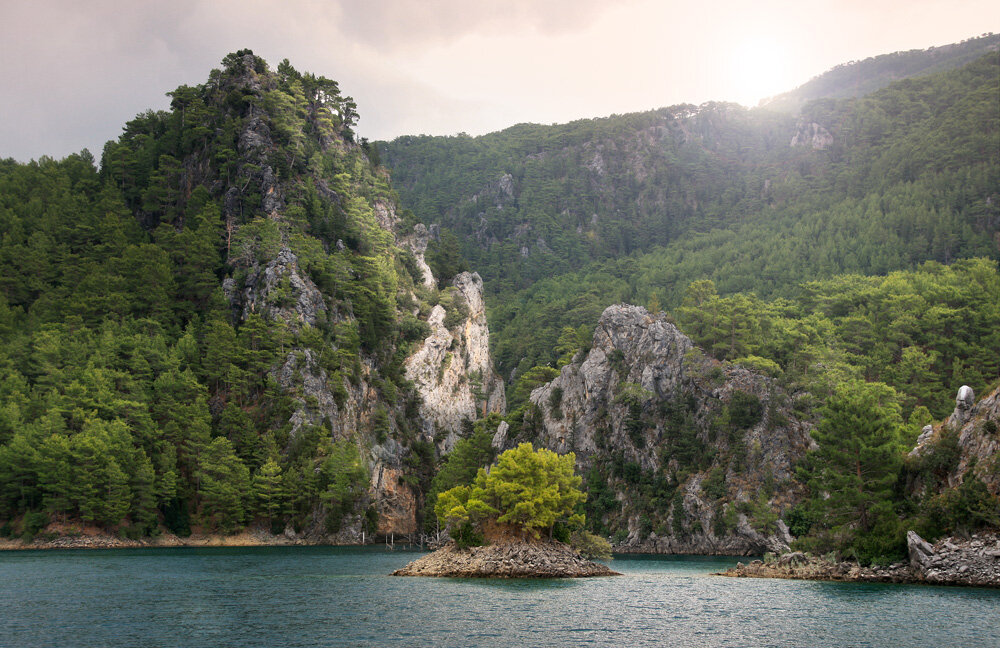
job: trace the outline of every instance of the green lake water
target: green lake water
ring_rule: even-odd
[[[610,564],[624,576],[573,580],[502,580],[398,578],[387,575],[419,554],[380,548],[296,547],[0,552],[0,647],[183,646],[187,647],[412,646],[457,647],[490,646],[705,646],[872,647],[906,646],[991,648],[1000,646],[1000,590],[720,578],[709,574],[734,564],[737,559],[621,556]]]

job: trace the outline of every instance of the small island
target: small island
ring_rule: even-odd
[[[412,562],[392,575],[402,576],[525,578],[565,578],[620,575],[604,565],[589,558],[610,558],[610,546],[607,541],[583,530],[584,515],[575,511],[587,496],[579,490],[582,479],[574,474],[575,454],[560,455],[545,449],[535,450],[530,443],[524,443],[503,453],[489,471],[480,468],[472,484],[456,487],[439,494],[435,509],[438,519],[447,528],[452,539],[436,551]]]

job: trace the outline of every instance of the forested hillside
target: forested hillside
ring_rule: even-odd
[[[99,167],[87,151],[60,161],[0,162],[0,535],[26,538],[91,525],[131,537],[254,529],[310,542],[359,542],[363,536],[435,530],[435,496],[469,480],[500,451],[524,440],[579,453],[590,499],[576,508],[589,529],[641,550],[751,553],[784,546],[789,529],[816,550],[843,549],[866,561],[895,557],[908,524],[937,534],[997,524],[994,395],[957,438],[949,414],[959,385],[987,394],[1000,377],[1000,59],[995,52],[956,69],[895,83],[864,97],[807,102],[797,116],[724,104],[689,105],[555,126],[521,125],[483,137],[407,137],[376,145],[354,138],[355,105],[332,80],[297,71],[285,60],[275,69],[246,49],[226,57],[204,84],[173,90],[170,111],[142,113],[105,147]],[[906,456],[921,433],[923,451]]]
[[[828,279],[841,274],[882,275],[895,270],[913,271],[926,260],[946,264],[968,257],[997,258],[1000,217],[1000,145],[1000,58],[993,53],[959,69],[899,82],[860,99],[815,101],[804,108],[800,120],[731,106],[708,105],[579,122],[565,126],[522,126],[479,138],[401,138],[384,146],[383,158],[390,166],[400,194],[420,218],[454,230],[464,255],[484,275],[500,371],[506,375],[556,361],[559,336],[566,327],[592,326],[605,306],[622,300],[671,309],[680,305],[692,281],[711,279],[718,294],[753,293],[762,298],[799,298],[803,282]]]
[[[256,518],[280,533],[287,524],[296,532],[375,531],[396,481],[386,487],[369,478],[412,464],[411,475],[434,463],[434,447],[418,439],[417,396],[403,376],[407,351],[430,330],[409,311],[420,307],[412,291],[424,280],[412,253],[397,247],[391,228],[395,205],[385,172],[371,163],[353,135],[354,105],[332,80],[298,72],[285,61],[274,70],[248,50],[227,56],[204,84],[171,91],[171,111],[143,113],[126,125],[119,140],[106,144],[99,170],[88,153],[28,163],[0,162],[0,523],[4,535],[36,533],[50,521],[76,520],[143,537],[164,528],[179,534],[237,530]]]
[[[906,456],[923,428],[951,413],[961,384],[982,395],[995,387],[1000,373],[1000,56],[993,52],[956,69],[899,81],[867,96],[809,101],[797,117],[727,105],[686,106],[556,126],[523,125],[482,137],[405,137],[378,146],[403,200],[425,223],[442,226],[433,250],[451,265],[461,266],[460,254],[484,275],[498,368],[511,382],[505,439],[540,440],[549,448],[580,453],[588,470],[588,525],[636,550],[710,552],[780,542],[780,518],[804,548],[882,562],[899,558],[907,527],[934,537],[1000,524],[1000,505],[994,488],[999,462],[991,452],[961,479],[944,480],[960,453],[950,426],[916,458]],[[698,369],[702,351],[657,355],[639,343],[673,322],[720,365]],[[613,323],[621,302],[647,305],[627,332]],[[862,66],[876,73],[922,57],[900,56]],[[803,421],[817,445],[806,451],[797,435]],[[980,43],[951,52],[968,56]]]
[[[793,90],[765,100],[761,104],[769,109],[795,113],[811,100],[826,98],[860,97],[880,89],[897,80],[957,68],[1000,48],[1000,35],[989,33],[962,42],[921,50],[912,50],[876,56],[839,65]]]

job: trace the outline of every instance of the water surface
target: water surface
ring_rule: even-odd
[[[1000,590],[721,578],[709,574],[732,565],[738,559],[620,556],[611,565],[624,576],[573,580],[507,580],[404,578],[387,576],[418,554],[381,548],[278,547],[262,548],[161,549],[0,552],[0,646],[190,646],[436,646],[555,646],[875,646],[1000,646]]]

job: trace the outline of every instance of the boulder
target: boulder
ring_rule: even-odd
[[[921,570],[925,569],[929,566],[934,555],[934,548],[924,540],[915,532],[911,530],[907,532],[908,553],[911,567],[917,570]]]
[[[974,393],[971,387],[963,384],[958,391],[956,398],[956,405],[952,415],[948,418],[947,422],[952,428],[956,429],[960,428],[969,420],[975,401]]]

